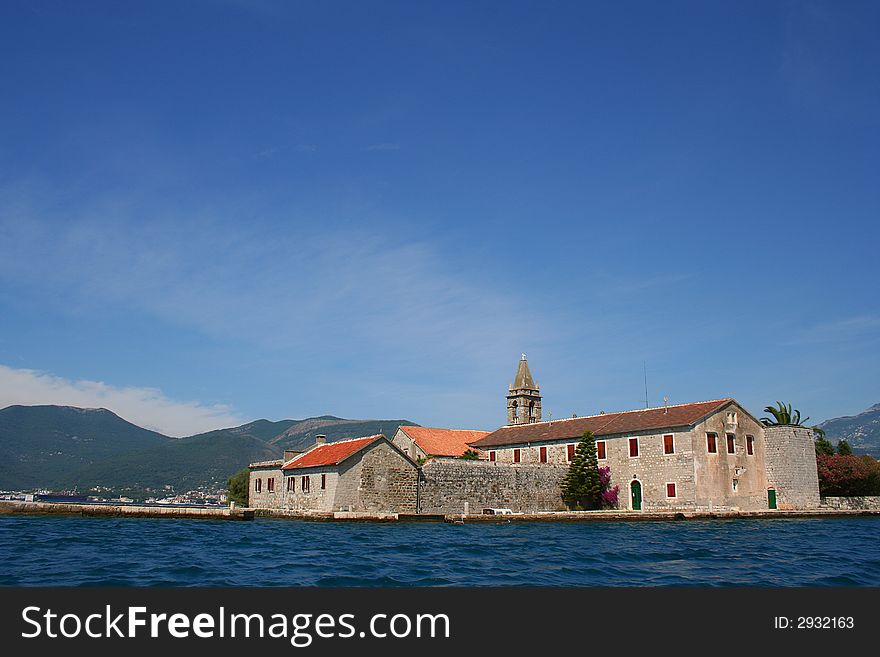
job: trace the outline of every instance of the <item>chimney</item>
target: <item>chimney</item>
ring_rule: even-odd
[[[284,450],[283,461],[286,463],[299,454],[303,453],[303,450],[292,449]]]
[[[319,434],[315,436],[315,445],[325,444],[327,442],[326,437],[326,435],[320,434]]]

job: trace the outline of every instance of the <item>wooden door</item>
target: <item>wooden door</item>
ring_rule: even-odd
[[[640,482],[637,480],[633,480],[631,483],[631,490],[632,510],[641,510],[642,506],[642,491]]]

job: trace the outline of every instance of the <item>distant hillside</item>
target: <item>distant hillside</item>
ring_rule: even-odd
[[[237,434],[227,429],[172,441],[153,448],[133,451],[97,462],[74,473],[75,483],[83,490],[96,486],[117,490],[135,489],[140,490],[158,490],[169,484],[178,492],[204,487],[224,487],[229,476],[251,462],[279,458],[281,453],[261,440],[245,433]]]
[[[174,440],[161,434],[144,429],[128,422],[106,409],[87,409],[57,406],[11,406],[0,410],[0,489],[15,489],[64,486],[72,472],[97,461],[118,456],[137,449],[162,446]]]
[[[116,491],[159,491],[170,484],[176,491],[222,486],[229,476],[251,462],[282,457],[283,449],[302,448],[312,444],[316,435],[324,433],[329,441],[385,432],[390,438],[400,424],[415,424],[407,420],[352,420],[330,416],[274,422],[260,419],[243,425],[177,439],[140,428],[103,409],[94,410],[52,406],[13,406],[0,411],[0,489],[7,490],[78,488],[82,493],[98,485]]]
[[[326,435],[328,442],[332,442],[343,439],[384,433],[390,439],[401,425],[411,425],[415,424],[405,419],[393,420],[352,420],[328,416],[322,416],[292,423],[288,428],[269,441],[268,443],[281,449],[301,449],[313,444],[317,435],[321,434]]]
[[[835,444],[842,439],[847,440],[853,448],[854,452],[860,454],[870,454],[876,457],[880,457],[880,404],[876,404],[858,415],[830,419],[818,425],[826,432],[826,437]]]

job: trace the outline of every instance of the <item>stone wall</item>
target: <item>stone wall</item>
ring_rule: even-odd
[[[289,470],[284,472],[284,489],[281,508],[298,511],[333,511],[337,485],[339,476],[336,467],[318,467],[300,470]],[[302,478],[308,478],[309,484],[307,491],[303,490]],[[324,488],[321,486],[323,476]],[[290,481],[290,489],[287,488]]]
[[[266,465],[252,466],[250,470],[249,485],[249,508],[269,508],[276,509],[283,508],[283,497],[284,479],[281,469],[282,462],[280,460]],[[274,480],[273,491],[269,490],[269,480]],[[256,481],[260,479],[260,491],[257,491]]]
[[[417,466],[389,442],[379,441],[363,451],[358,458],[348,460],[341,466],[336,491],[335,510],[347,511],[393,513],[416,513],[416,490],[418,474]]]
[[[821,498],[821,507],[836,510],[840,509],[849,510],[880,510],[880,497],[876,496],[867,496],[863,497],[825,497]]]
[[[696,489],[695,508],[706,510],[762,510],[768,508],[766,467],[767,455],[764,427],[741,407],[731,403],[694,426],[692,433]],[[707,436],[711,433],[716,435],[716,452],[709,452]],[[727,435],[733,436],[733,453],[728,452]],[[748,449],[751,436],[752,454]]]
[[[470,513],[480,513],[485,507],[501,507],[524,512],[560,510],[564,508],[561,498],[561,483],[567,471],[567,466],[551,465],[526,465],[444,458],[433,458],[422,467],[419,479],[419,512],[426,514],[459,514],[464,512],[464,503],[468,502]]]
[[[361,461],[361,479],[360,484],[361,510],[375,512],[402,513],[415,513],[418,478],[418,468],[413,462],[388,443],[380,442],[366,451]]]
[[[812,430],[805,427],[783,426],[765,427],[765,439],[767,486],[776,490],[778,508],[783,510],[815,508],[819,506],[820,501],[814,439]]]

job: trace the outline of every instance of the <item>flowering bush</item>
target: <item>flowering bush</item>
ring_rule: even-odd
[[[598,469],[601,490],[600,494],[601,506],[604,508],[616,508],[618,502],[619,492],[619,486],[610,487],[611,477],[611,471],[609,466],[603,466]]]
[[[880,462],[869,456],[837,455],[817,455],[817,464],[820,492],[821,496],[859,496],[880,495]]]

